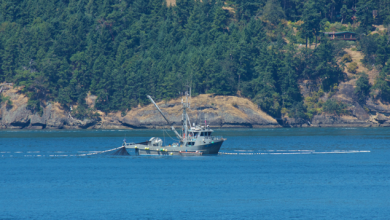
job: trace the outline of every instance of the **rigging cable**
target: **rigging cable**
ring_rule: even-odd
[[[163,132],[165,133],[166,131],[167,134],[172,140],[180,142],[179,141],[179,140],[172,138],[166,130],[164,128]]]

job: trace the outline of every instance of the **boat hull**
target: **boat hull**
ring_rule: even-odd
[[[218,154],[224,140],[219,140],[221,141],[215,141],[214,143],[210,143],[202,145],[201,145],[182,147],[165,146],[161,147],[150,147],[146,145],[126,146],[127,150],[134,149],[136,155],[173,155],[192,156],[209,155],[213,155]]]

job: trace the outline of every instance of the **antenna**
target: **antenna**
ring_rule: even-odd
[[[189,101],[190,99],[189,103],[188,108],[190,108],[191,102],[191,87],[189,87]]]

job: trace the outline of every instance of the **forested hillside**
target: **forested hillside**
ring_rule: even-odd
[[[154,96],[158,100],[168,100],[177,97],[191,86],[193,96],[206,93],[221,95],[235,95],[250,98],[263,110],[275,117],[286,115],[297,118],[309,118],[324,111],[346,113],[344,104],[330,100],[323,102],[319,99],[325,92],[330,97],[337,89],[337,85],[348,77],[343,70],[347,68],[354,71],[344,50],[350,48],[363,52],[364,58],[360,63],[370,70],[375,69],[381,73],[371,85],[365,73],[356,72],[357,84],[356,91],[363,106],[368,96],[390,102],[389,76],[390,72],[390,34],[386,28],[390,21],[390,0],[201,0],[179,0],[166,2],[162,0],[1,0],[0,9],[0,82],[11,82],[18,86],[24,86],[23,92],[29,97],[29,109],[39,112],[48,102],[55,101],[64,106],[77,105],[74,114],[78,117],[92,116],[91,109],[87,109],[85,99],[88,93],[98,96],[95,108],[104,112],[120,111],[125,112],[134,107],[149,103],[146,94]],[[357,33],[357,41],[330,41],[320,33],[326,31],[352,31]],[[299,83],[307,80],[315,83],[312,98],[304,100],[299,88]],[[377,30],[378,25],[384,27],[382,32]]]

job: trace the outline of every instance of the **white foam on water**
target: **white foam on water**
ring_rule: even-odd
[[[122,146],[120,147],[108,150],[102,151],[78,151],[78,153],[82,153],[83,154],[79,154],[73,155],[75,154],[63,155],[56,155],[58,154],[52,155],[48,155],[51,157],[73,157],[84,156],[88,156],[100,154],[112,151],[117,150],[121,148],[122,148]],[[55,151],[57,152],[53,152],[56,153],[66,153],[63,151]]]
[[[269,153],[237,153],[223,152],[219,152],[219,154],[226,155],[293,155],[312,154],[345,154],[364,153],[369,153],[372,151],[366,150],[341,150],[325,151],[321,151],[317,152],[314,150],[268,150]]]
[[[42,151],[26,151],[27,155],[22,155],[25,157],[67,157],[71,157],[88,156],[102,154],[108,152],[114,151],[119,149],[123,147],[124,146],[119,147],[107,150],[101,151],[79,151],[76,153],[82,153],[80,154],[62,154],[67,152],[69,153],[71,152],[65,151],[50,151],[46,153],[52,153],[49,155],[40,154],[36,155],[30,155],[34,153],[39,153]],[[5,151],[1,151],[0,153],[4,154],[7,153],[11,153],[13,152]],[[19,153],[17,154],[23,153],[22,151],[18,151],[13,153]],[[9,157],[13,157],[12,153]],[[1,155],[1,157],[4,157],[4,155]]]

